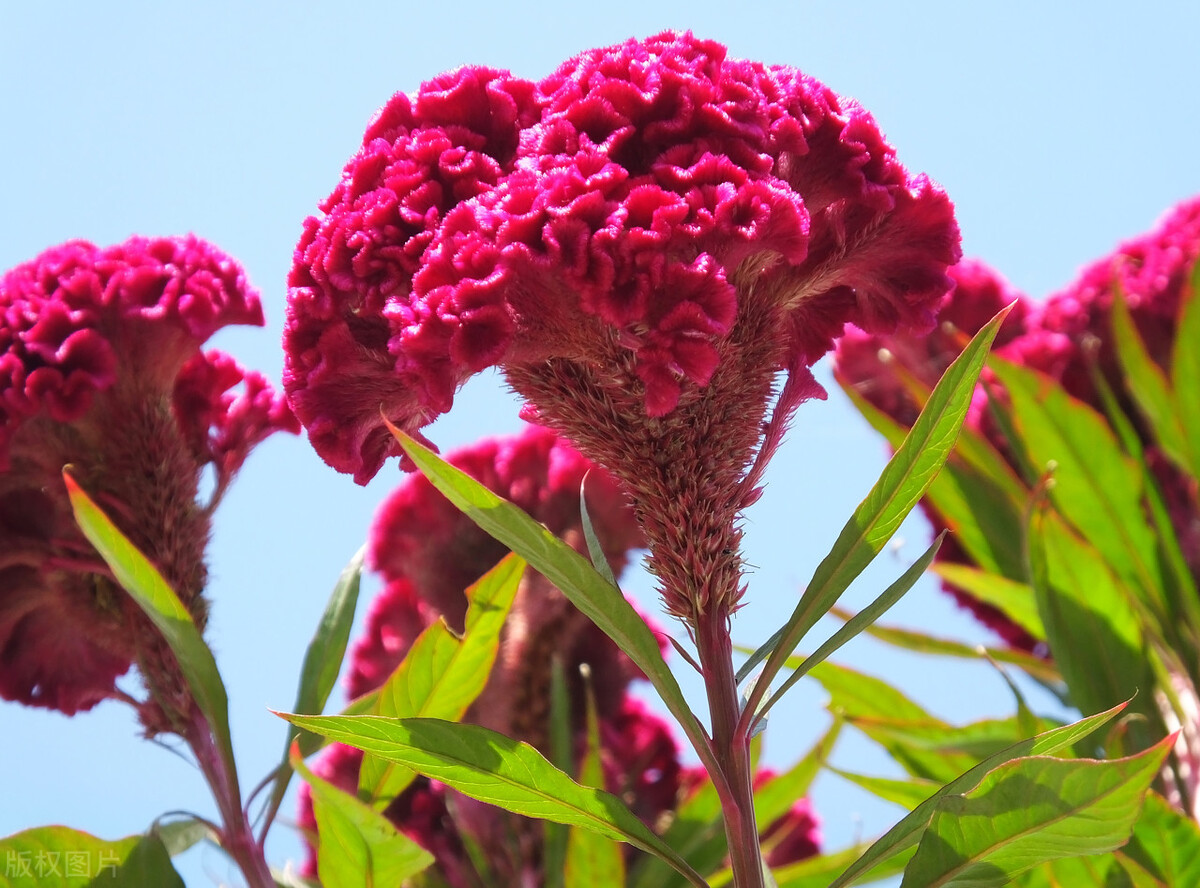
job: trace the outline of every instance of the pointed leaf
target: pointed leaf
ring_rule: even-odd
[[[580,826],[667,859],[697,887],[705,884],[702,878],[644,825],[620,800],[608,793],[581,785],[551,765],[535,748],[479,726],[451,723],[433,719],[390,719],[378,717],[304,716],[287,713],[284,717],[299,726],[395,762],[437,780],[473,798],[525,816]]]
[[[1176,405],[1189,449],[1189,462],[1192,478],[1200,477],[1200,351],[1195,346],[1200,340],[1200,261],[1195,261],[1190,272],[1189,284],[1181,301],[1179,322],[1177,327],[1172,359],[1171,375]]]
[[[581,611],[616,643],[640,668],[682,728],[709,773],[721,773],[702,727],[692,712],[648,625],[621,593],[578,553],[517,507],[502,498],[389,424],[390,430],[410,458],[438,490],[485,531],[509,547],[555,585]]]
[[[292,766],[309,783],[318,834],[317,859],[318,875],[324,888],[364,888],[402,884],[408,878],[432,865],[434,858],[429,852],[400,832],[387,818],[339,788],[313,774],[304,764],[295,745],[290,760]]]
[[[1105,418],[1090,406],[1068,395],[1057,382],[1032,370],[993,357],[991,367],[1003,383],[1011,405],[1014,427],[1037,472],[1052,464],[1056,466],[1050,496],[1056,508],[1100,552],[1122,578],[1152,603],[1155,592],[1161,597],[1162,577],[1154,532],[1145,518],[1141,475],[1135,463],[1123,451]]]
[[[974,790],[942,798],[905,873],[901,888],[1001,888],[1017,875],[1046,860],[1102,853],[1120,847],[1128,838],[1146,792],[1175,739],[1171,737],[1144,752],[1128,758],[1104,761],[1031,757],[1005,763],[987,774]]]
[[[318,714],[322,712],[339,674],[355,613],[365,550],[364,545],[352,558],[343,570],[332,592],[317,628],[307,648],[302,666],[294,711],[309,714]],[[288,759],[290,748],[301,732],[289,725],[283,757],[267,806],[263,835],[268,830],[286,793],[292,773]]]
[[[581,523],[592,564],[598,573],[614,587],[618,587],[618,582],[604,553],[603,547],[595,531],[586,503],[586,487],[587,475],[585,474],[580,486],[580,501]]]
[[[1036,599],[1031,585],[966,565],[946,562],[935,565],[933,570],[938,576],[982,602],[997,608],[1033,638],[1045,640],[1045,629],[1038,613]],[[1018,549],[1025,532],[1022,526],[1018,533]]]
[[[1118,290],[1112,301],[1111,322],[1115,347],[1124,376],[1123,381],[1149,425],[1158,444],[1169,458],[1181,467],[1188,467],[1188,456],[1184,430],[1164,371],[1154,362],[1138,332],[1123,294]]]
[[[964,793],[976,787],[987,773],[1005,762],[1024,756],[1051,755],[1076,743],[1110,721],[1125,708],[1124,704],[1068,725],[1047,731],[1033,738],[1021,741],[987,758],[946,785],[902,819],[876,842],[828,888],[838,888],[858,882],[858,878],[893,856],[915,846],[932,818],[938,802],[945,797]]]
[[[1132,609],[1127,595],[1101,555],[1046,510],[1034,508],[1027,538],[1030,568],[1038,606],[1052,654],[1068,686],[1073,704],[1084,711],[1104,708],[1148,690],[1155,684],[1143,649],[1145,628]],[[1135,708],[1147,714],[1153,706],[1150,693],[1142,693],[1135,700]]]
[[[840,851],[824,854],[778,868],[773,871],[778,888],[827,888],[835,877],[863,854],[867,846],[860,845]],[[899,875],[903,870],[911,856],[911,850],[894,856],[864,875],[857,883],[861,885],[869,884]]]
[[[961,642],[897,626],[876,624],[865,630],[868,635],[889,645],[923,654],[973,660],[985,657],[998,662],[1016,666],[1037,680],[1046,683],[1061,682],[1061,676],[1052,662],[1018,650],[967,645]],[[851,615],[839,608],[834,608],[830,613],[840,619],[847,619]]]
[[[158,570],[128,539],[78,485],[68,472],[63,474],[76,520],[82,531],[111,569],[117,581],[132,597],[163,636],[175,657],[191,692],[212,731],[232,787],[236,788],[236,769],[230,736],[227,694],[211,650],[201,636],[189,612]]]
[[[906,593],[927,570],[939,550],[946,533],[942,531],[936,538],[929,548],[894,582],[873,602],[849,620],[812,654],[801,663],[761,708],[757,717],[761,719],[775,705],[785,692],[789,689],[813,667],[819,664],[871,625]]]
[[[948,457],[963,422],[984,359],[999,326],[1009,311],[1005,309],[989,322],[945,372],[906,439],[885,468],[878,481],[847,522],[829,554],[820,563],[794,611],[770,649],[761,649],[750,661],[766,657],[767,663],[746,707],[751,711],[807,632],[834,605],[843,592],[883,548],[917,501],[922,497]]]
[[[466,591],[468,602],[463,636],[459,639],[441,619],[423,630],[403,660],[381,688],[372,714],[397,718],[422,717],[458,721],[484,689],[499,649],[499,638],[524,574],[525,562],[517,556],[509,554]],[[360,770],[359,797],[370,803],[383,808],[411,782],[413,772],[394,763],[365,756]]]
[[[170,857],[160,838],[153,834],[146,836],[137,835],[113,841],[102,840],[87,833],[60,826],[51,826],[27,830],[0,840],[0,859],[4,859],[4,869],[0,871],[0,888],[83,888],[87,886],[112,886],[116,888],[143,888],[148,885],[170,888],[184,888],[184,883],[171,864]]]
[[[1195,821],[1183,815],[1173,808],[1158,794],[1149,793],[1141,814],[1134,826],[1133,837],[1122,853],[1141,864],[1143,868],[1168,886],[1200,886],[1200,828]]]
[[[569,829],[565,876],[566,888],[608,888],[625,885],[626,879],[623,850],[618,843],[593,831],[572,825]],[[599,722],[596,711],[594,696],[589,684],[587,706],[587,748],[579,769],[579,784],[604,789],[604,774],[601,757]]]
[[[830,771],[876,796],[910,811],[923,802],[942,786],[939,782],[919,778],[895,779],[854,773],[838,768],[830,767]]]

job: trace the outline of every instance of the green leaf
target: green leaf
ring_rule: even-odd
[[[356,609],[365,549],[364,545],[352,558],[343,570],[332,592],[313,637],[308,645],[303,662],[294,711],[306,714],[320,714],[327,702],[340,671]],[[289,725],[282,761],[267,805],[263,835],[268,830],[286,793],[292,774],[289,762],[289,754],[292,744],[299,736],[299,730]]]
[[[703,878],[655,835],[616,797],[597,789],[581,786],[546,760],[535,748],[481,727],[420,718],[398,720],[378,717],[310,716],[284,714],[291,723],[408,767],[471,797],[522,815],[582,827],[667,859],[695,885],[704,886]]]
[[[883,642],[899,648],[924,654],[974,660],[978,660],[982,657],[1018,667],[1035,679],[1044,683],[1061,682],[1061,676],[1053,663],[1018,650],[975,646],[901,627],[875,624],[866,630],[867,634]],[[848,619],[850,615],[840,608],[834,608],[830,613],[840,619]]]
[[[571,825],[569,829],[565,876],[565,885],[569,888],[610,888],[626,885],[626,878],[623,851],[620,844],[589,829]],[[595,699],[589,683],[587,698],[587,748],[579,769],[580,785],[603,789],[604,775],[601,757],[599,722],[596,712]]]
[[[581,523],[592,564],[596,571],[614,587],[618,587],[618,583],[605,554],[602,544],[597,535],[586,504],[586,487],[587,475],[585,474],[580,486],[580,501]]]
[[[870,605],[850,619],[811,655],[803,660],[761,708],[759,718],[763,717],[789,689],[815,666],[823,662],[834,652],[859,635],[908,592],[929,567],[940,548],[946,532],[942,531],[919,559],[915,562]]]
[[[4,869],[0,871],[0,888],[120,888],[143,888],[150,885],[166,888],[184,888],[184,883],[172,865],[166,847],[157,835],[136,835],[113,841],[104,840],[60,825],[27,830],[0,840],[0,857],[4,862]]]
[[[984,359],[999,326],[1008,312],[1006,308],[987,324],[946,371],[906,439],[885,468],[878,481],[847,522],[829,554],[820,563],[789,620],[769,643],[773,647],[760,649],[743,668],[742,678],[765,656],[767,662],[746,706],[753,713],[763,694],[808,631],[834,605],[843,592],[884,547],[914,505],[922,497],[948,457],[963,422]]]
[[[901,888],[1001,888],[1021,873],[1046,860],[1102,853],[1119,847],[1128,839],[1145,794],[1175,739],[1171,737],[1138,755],[1109,761],[1069,760],[1039,756],[1008,762],[988,773],[976,788],[961,795],[947,795],[938,801],[935,812],[905,873]]]
[[[408,878],[433,864],[434,857],[414,841],[400,833],[386,817],[339,788],[314,775],[299,756],[297,745],[290,759],[291,766],[309,783],[318,833],[317,854],[318,874],[323,888],[365,888],[402,884]]]
[[[1040,618],[1033,589],[1028,583],[1015,581],[1000,575],[966,565],[945,562],[934,565],[933,572],[946,581],[980,601],[997,608],[1032,637],[1044,640],[1046,636],[1044,627]],[[1024,531],[1021,527],[1018,539],[1024,538]]]
[[[438,490],[480,527],[513,550],[550,581],[629,656],[649,680],[684,731],[697,754],[710,773],[720,773],[705,732],[686,701],[676,679],[663,658],[657,641],[647,624],[617,588],[596,571],[586,559],[513,504],[506,501],[393,426],[388,426],[405,452]]]
[[[220,844],[210,825],[205,821],[189,817],[167,822],[156,822],[151,832],[159,837],[170,856],[174,857],[188,850],[199,842],[208,839],[216,844]]]
[[[908,811],[913,810],[941,787],[939,782],[917,778],[897,779],[852,773],[839,768],[831,767],[830,771],[881,799],[897,805]]]
[[[860,845],[840,851],[824,854],[791,864],[776,868],[773,872],[778,888],[827,888],[835,877],[864,853],[867,845]],[[857,884],[869,884],[901,874],[911,855],[911,850],[891,858],[864,875]]]
[[[1171,375],[1173,389],[1180,422],[1185,432],[1192,478],[1200,477],[1200,351],[1195,346],[1200,340],[1200,260],[1193,264],[1190,274],[1189,284],[1181,301],[1180,312],[1173,349]]]
[[[1123,294],[1118,286],[1113,298],[1110,316],[1115,347],[1124,376],[1123,381],[1152,430],[1155,438],[1165,454],[1180,467],[1188,468],[1188,456],[1185,433],[1165,373],[1153,360],[1139,334]]]
[[[1023,756],[1051,755],[1080,741],[1111,720],[1126,707],[1122,704],[1069,725],[1047,731],[1033,738],[1023,740],[985,759],[949,783],[903,818],[876,842],[828,888],[836,888],[857,883],[859,878],[890,858],[916,845],[932,818],[939,801],[946,797],[967,792],[979,785],[984,776],[999,765]]]
[[[1048,465],[1055,465],[1051,498],[1058,512],[1083,534],[1135,593],[1140,591],[1149,605],[1161,598],[1162,575],[1154,532],[1147,522],[1142,505],[1142,477],[1135,462],[1124,453],[1106,419],[1090,406],[1070,396],[1055,380],[1023,367],[994,358],[990,365],[1004,385],[1011,407],[1014,426],[1021,442],[1039,473]]]
[[[1170,806],[1162,797],[1152,792],[1147,795],[1141,814],[1134,826],[1133,836],[1123,852],[1167,886],[1200,886],[1200,828],[1197,823]]]
[[[1150,690],[1155,682],[1143,649],[1145,629],[1131,607],[1128,595],[1099,553],[1070,530],[1050,512],[1035,507],[1027,537],[1031,573],[1039,610],[1054,659],[1067,683],[1073,704],[1084,711],[1105,708],[1138,695],[1134,707],[1148,715],[1154,707]]]
[[[1022,577],[1023,563],[1020,541],[1023,528],[1022,507],[1027,498],[1027,491],[1020,479],[988,440],[971,427],[963,427],[950,458],[929,487],[927,501],[954,534],[955,539],[977,564],[989,571],[1014,579]],[[909,430],[878,410],[851,387],[844,387],[862,416],[894,447],[900,446]]]
[[[965,754],[951,746],[964,740],[964,729],[947,723],[933,716],[898,690],[877,678],[827,661],[813,669],[811,674],[830,695],[829,709],[882,746],[895,761],[916,777],[943,782],[977,763],[979,757]]]
[[[557,769],[570,773],[574,768],[574,756],[569,691],[561,658],[556,655],[551,658],[549,733],[550,760]],[[545,821],[544,826],[543,870],[545,888],[564,888],[568,835],[568,829],[561,824]]]
[[[132,597],[163,636],[178,662],[180,669],[197,704],[209,724],[232,790],[237,788],[236,768],[230,736],[227,694],[211,650],[203,640],[189,612],[158,570],[128,539],[78,485],[65,469],[63,475],[77,524],[108,565],[117,581]]]
[[[508,555],[466,591],[468,602],[462,638],[457,637],[441,619],[422,631],[403,660],[381,688],[372,714],[396,718],[425,717],[457,722],[485,687],[498,651],[500,634],[510,611],[525,570],[525,562],[516,555]],[[378,808],[386,807],[411,781],[413,772],[394,763],[366,756],[360,769],[359,797]]]

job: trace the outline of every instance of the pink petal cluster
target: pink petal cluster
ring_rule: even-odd
[[[960,252],[952,205],[926,177],[908,175],[866,111],[793,68],[728,58],[724,46],[686,34],[666,33],[580,54],[536,84],[487,69],[464,68],[424,85],[413,98],[397,94],[380,113],[319,216],[307,221],[290,278],[285,389],[316,450],[332,465],[364,484],[397,449],[379,415],[413,433],[450,407],[457,387],[481,369],[498,365],[527,404],[526,415],[553,428],[626,483],[642,522],[669,612],[694,623],[702,613],[728,614],[740,597],[739,512],[759,495],[761,472],[796,405],[823,392],[808,370],[850,323],[875,333],[929,325]]]
[[[106,249],[78,240],[48,250],[0,278],[0,590],[0,696],[73,714],[113,694],[115,679],[137,661],[148,682],[155,669],[168,668],[148,623],[113,583],[74,523],[60,474],[65,464],[141,549],[155,560],[201,622],[205,616],[203,556],[209,533],[209,509],[196,502],[202,469],[212,465],[221,491],[255,445],[275,430],[300,430],[285,403],[258,373],[247,373],[228,356],[199,349],[215,331],[230,324],[263,324],[260,303],[237,262],[199,238],[135,238]]]
[[[1165,459],[1142,422],[1123,379],[1110,326],[1115,294],[1122,294],[1151,357],[1163,368],[1169,367],[1186,279],[1200,255],[1200,197],[1180,203],[1150,232],[1120,245],[1113,253],[1085,268],[1077,280],[1039,305],[1018,293],[982,263],[966,262],[951,270],[957,287],[943,298],[937,331],[922,338],[851,331],[838,343],[836,373],[841,383],[854,387],[873,405],[906,427],[913,423],[920,408],[905,377],[930,388],[975,332],[1002,306],[1016,302],[993,347],[1000,356],[1039,371],[1060,382],[1068,393],[1104,412],[1093,374],[1102,376],[1140,432],[1148,460],[1168,499],[1168,508],[1194,571],[1200,572],[1200,515],[1195,492],[1182,483],[1177,470]],[[1034,640],[997,611],[947,586],[958,601],[971,609],[982,621],[1013,645],[1031,649]],[[987,396],[979,389],[967,422],[982,433],[1016,468],[1004,437],[984,408]],[[939,553],[939,560],[970,563],[970,558],[950,537]],[[937,529],[946,523],[927,503],[922,506]]]

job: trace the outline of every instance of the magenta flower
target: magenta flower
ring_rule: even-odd
[[[206,242],[190,238],[132,238],[106,250],[78,240],[55,247],[0,277],[0,568],[0,696],[73,714],[117,693],[113,682],[136,661],[157,702],[143,705],[141,715],[148,732],[166,729],[170,706],[186,706],[186,691],[171,676],[174,661],[138,608],[116,586],[75,525],[60,474],[65,464],[137,545],[156,562],[202,626],[206,615],[204,554],[212,505],[255,445],[275,430],[299,431],[295,419],[259,373],[247,373],[226,355],[199,349],[221,326],[263,323],[260,304],[238,264]],[[217,487],[211,503],[197,503],[201,471],[212,465]]]
[[[450,407],[457,387],[485,366],[501,366],[534,415],[617,475],[630,489],[670,611],[692,621],[702,612],[729,613],[740,595],[737,513],[758,496],[760,473],[795,405],[822,392],[808,371],[849,322],[878,333],[931,324],[933,308],[949,285],[945,268],[959,258],[958,234],[949,200],[925,178],[908,176],[866,112],[794,69],[729,59],[719,44],[671,32],[579,55],[536,85],[485,69],[464,68],[425,85],[413,99],[397,94],[380,113],[319,216],[307,221],[290,280],[285,389],[319,454],[363,483],[398,449],[379,420],[380,404],[392,421],[413,433]],[[773,422],[764,425],[778,372],[790,373]]]

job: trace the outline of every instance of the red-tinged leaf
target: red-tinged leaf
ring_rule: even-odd
[[[1127,842],[1145,795],[1175,739],[1171,737],[1132,757],[1107,761],[1062,759],[1045,756],[1021,758],[996,767],[973,789],[961,794],[941,797],[916,852],[905,871],[901,888],[997,888],[1045,860],[1098,854],[1114,850]]]
[[[946,785],[907,815],[874,844],[833,882],[827,888],[836,888],[859,883],[861,878],[896,855],[904,853],[917,844],[933,816],[940,800],[949,796],[965,793],[976,787],[991,770],[1004,763],[1025,756],[1052,755],[1080,741],[1111,720],[1125,708],[1123,704],[1069,725],[1047,731],[1033,738],[1021,741],[996,754],[990,756]]]

